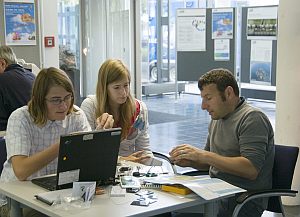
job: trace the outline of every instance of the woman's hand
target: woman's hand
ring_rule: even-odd
[[[145,155],[143,149],[142,151],[138,151],[126,157],[121,157],[122,160],[125,160],[139,163],[143,163],[144,160],[151,158],[152,157],[146,154]]]
[[[104,129],[109,129],[113,127],[114,123],[114,121],[113,116],[107,113],[103,113],[101,116],[96,119],[97,126],[96,128],[97,130]]]

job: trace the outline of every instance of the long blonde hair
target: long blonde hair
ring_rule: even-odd
[[[97,105],[96,112],[96,117],[101,116],[104,112],[111,113],[111,109],[108,102],[108,84],[118,81],[128,77],[129,85],[131,80],[130,74],[128,69],[121,60],[117,59],[107,59],[101,66],[98,73],[98,78],[96,90]],[[120,111],[119,119],[119,123],[122,128],[122,139],[126,139],[131,127],[131,121],[136,109],[135,105],[135,101],[129,90],[127,99],[125,103],[120,106],[119,113]]]
[[[38,74],[35,80],[33,87],[31,99],[28,103],[28,109],[30,114],[34,120],[34,123],[39,126],[44,126],[48,119],[48,112],[46,103],[45,98],[48,93],[50,88],[54,86],[60,86],[64,88],[68,92],[72,93],[73,98],[71,99],[71,103],[67,114],[77,110],[73,107],[74,103],[74,91],[73,86],[71,81],[65,72],[59,69],[52,67],[49,68],[46,68],[41,70]]]

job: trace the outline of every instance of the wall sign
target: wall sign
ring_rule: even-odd
[[[4,0],[4,8],[5,30],[5,39],[6,45],[36,45],[36,35],[35,12],[35,7],[34,0]]]

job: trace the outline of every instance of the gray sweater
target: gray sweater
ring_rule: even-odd
[[[270,189],[272,186],[272,170],[274,158],[274,135],[272,126],[266,115],[259,110],[251,106],[244,100],[243,100],[242,104],[233,112],[229,114],[224,118],[219,120],[212,120],[209,127],[209,133],[205,149],[223,156],[231,157],[242,156],[250,160],[259,172],[258,176],[256,180],[251,180],[240,177],[219,171],[216,167],[210,167],[210,172],[211,176],[219,178],[232,184],[248,190],[263,189]]]

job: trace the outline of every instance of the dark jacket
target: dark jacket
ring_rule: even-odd
[[[35,77],[35,75],[30,71],[17,64],[11,64],[6,68],[4,72],[0,74],[0,130],[6,130],[7,124],[8,119],[10,115],[14,110],[27,104],[30,99],[31,95],[32,87]]]

